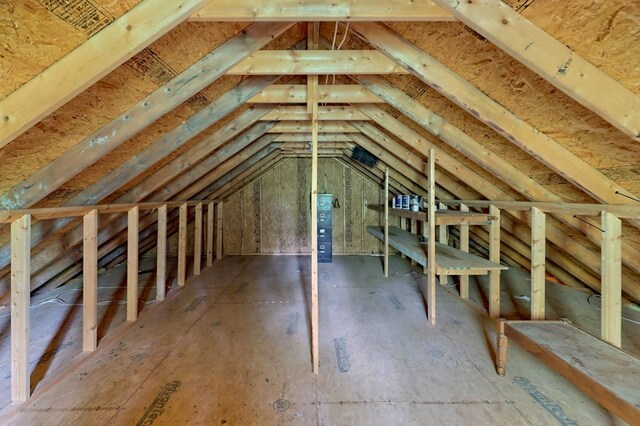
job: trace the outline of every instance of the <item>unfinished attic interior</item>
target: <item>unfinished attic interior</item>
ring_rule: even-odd
[[[640,2],[617,0],[344,0],[180,0],[8,0],[0,8],[0,424],[315,424],[319,425],[426,424],[639,425],[640,421]]]

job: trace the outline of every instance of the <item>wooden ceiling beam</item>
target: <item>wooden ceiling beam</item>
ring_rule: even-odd
[[[269,130],[269,133],[311,133],[312,126],[310,121],[299,122],[295,121],[285,121],[281,122],[278,122],[273,128]],[[348,133],[358,133],[358,130],[356,129],[347,122],[341,121],[324,121],[319,123],[318,131],[326,134],[331,133],[337,133],[341,134]]]
[[[320,104],[331,104],[340,103],[344,104],[371,103],[382,103],[385,102],[360,85],[351,85],[338,84],[334,85],[319,85],[319,89],[318,99]],[[252,103],[300,104],[307,104],[307,89],[306,85],[273,85],[261,91],[247,102]]]
[[[339,2],[323,0],[308,0],[303,2],[298,0],[281,0],[276,3],[269,0],[213,0],[188,18],[192,21],[324,21],[410,21],[416,22],[447,21],[455,20],[451,12],[434,4],[433,0],[389,0],[382,2],[378,0],[347,0]]]
[[[275,140],[277,142],[304,142],[311,143],[311,133],[283,133],[279,134]],[[352,141],[347,134],[335,133],[319,133],[318,136],[318,140],[320,143],[327,142],[347,142]]]
[[[356,34],[403,66],[414,75],[469,113],[476,117],[488,126],[562,176],[568,181],[602,203],[613,204],[635,204],[633,194],[610,179],[557,142],[519,118],[450,69],[437,61],[412,43],[382,24],[374,23],[352,23],[351,28]],[[617,194],[623,194],[631,198],[626,198]]]
[[[640,143],[640,97],[546,32],[504,3],[498,0],[469,1],[449,0],[436,0],[434,1],[467,25],[569,96],[604,119],[636,141]]]
[[[367,116],[352,106],[318,106],[318,120],[324,121],[339,120],[370,120]],[[311,117],[306,108],[301,106],[277,106],[268,114],[263,117],[262,120],[291,121],[309,121]]]
[[[342,74],[408,74],[407,70],[377,50],[298,50],[294,51],[288,50],[279,51],[275,50],[259,50],[247,57],[229,69],[225,74],[230,75],[329,75]]]
[[[3,99],[0,103],[0,148],[11,141],[70,100],[186,19],[203,5],[207,3],[207,0],[185,0],[179,3],[169,2],[162,0],[145,0],[106,27]]]
[[[291,27],[293,23],[254,23],[201,59],[164,85],[123,113],[118,117],[75,145],[50,163],[25,179],[0,197],[0,208],[7,209],[27,208],[39,201],[66,181],[94,163],[156,120],[210,84],[244,58],[265,45]]]

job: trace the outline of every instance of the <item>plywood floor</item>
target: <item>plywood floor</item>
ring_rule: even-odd
[[[30,403],[4,408],[0,423],[17,425],[44,424],[118,425],[141,424],[173,425],[182,424],[268,425],[283,424],[340,425],[437,425],[441,424],[542,425],[610,425],[618,422],[575,388],[514,345],[510,348],[507,375],[503,379],[494,373],[493,358],[495,331],[477,306],[461,301],[451,289],[439,288],[438,326],[428,326],[418,288],[425,279],[403,259],[392,257],[392,277],[383,278],[380,258],[364,256],[335,256],[333,264],[320,264],[320,375],[311,374],[307,292],[309,277],[309,257],[279,256],[227,257],[188,282],[186,288],[171,291],[168,300],[145,309],[137,322],[121,326],[101,340],[98,352],[70,363],[66,373],[38,388]]]

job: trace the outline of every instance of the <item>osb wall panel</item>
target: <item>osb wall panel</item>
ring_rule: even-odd
[[[310,187],[310,160],[306,158],[284,160],[259,179],[232,195],[224,204],[224,232],[225,254],[285,254],[308,253],[310,249],[310,213],[309,209]],[[319,164],[318,189],[320,193],[331,193],[335,201],[333,212],[333,253],[379,253],[382,249],[381,243],[366,232],[366,226],[381,224],[381,214],[368,209],[368,204],[381,204],[384,196],[382,189],[359,173],[333,159],[321,158]],[[392,224],[397,221],[392,217]]]
[[[0,2],[0,74],[3,78],[0,87],[0,99],[2,99],[68,53],[91,36],[103,29],[116,19],[138,4],[140,0],[17,0]]]

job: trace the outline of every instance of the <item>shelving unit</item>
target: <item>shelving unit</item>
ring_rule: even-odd
[[[428,171],[429,184],[428,205],[426,211],[417,212],[401,209],[389,209],[388,204],[389,197],[387,181],[389,176],[385,177],[385,205],[370,205],[369,208],[384,213],[384,225],[367,227],[368,232],[385,243],[385,276],[388,276],[388,246],[392,247],[418,264],[423,266],[428,277],[429,293],[427,299],[429,321],[435,325],[436,311],[436,294],[435,289],[436,275],[439,275],[441,285],[447,275],[460,275],[460,293],[462,298],[468,298],[468,275],[490,275],[489,300],[489,315],[494,318],[500,317],[499,296],[500,271],[508,268],[500,264],[500,210],[490,205],[488,213],[470,212],[466,206],[461,205],[459,210],[436,209],[435,196],[435,151],[430,149]],[[489,260],[469,254],[469,225],[488,225],[490,235]],[[423,222],[423,238],[409,231],[388,225],[389,214]],[[460,225],[461,245],[459,249],[447,245],[443,226]],[[440,241],[436,243],[436,225],[440,227]],[[417,231],[417,227],[413,226],[411,231]]]

